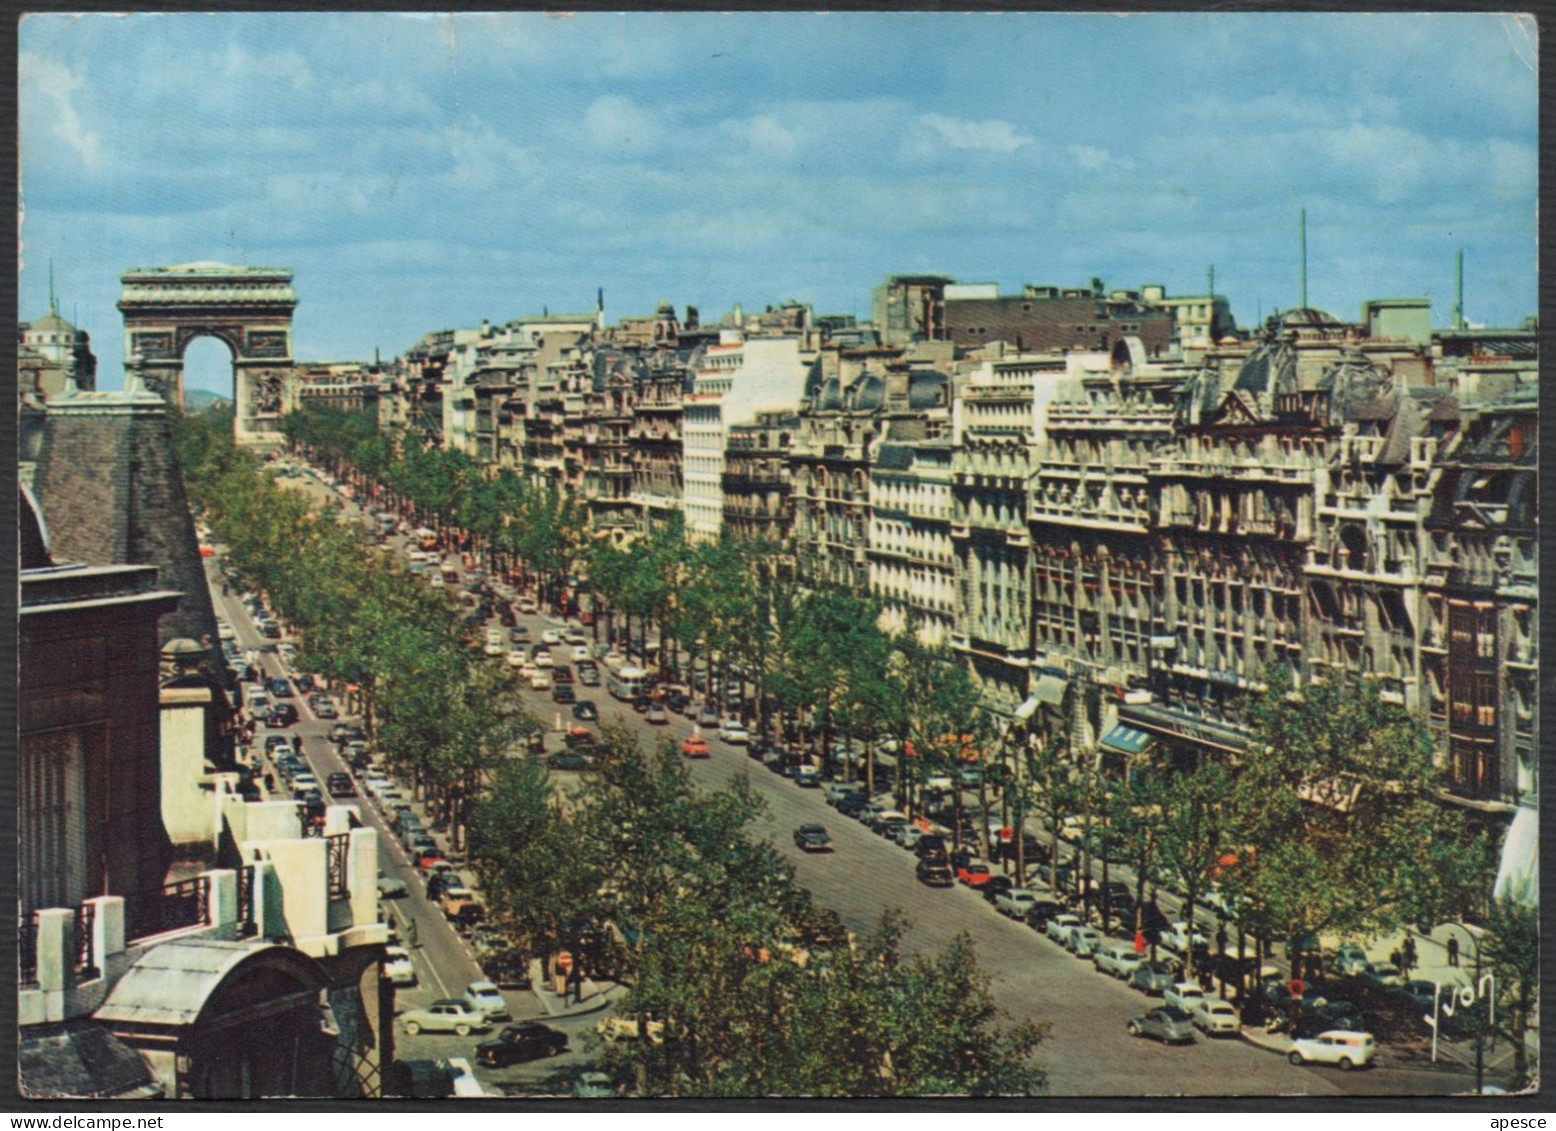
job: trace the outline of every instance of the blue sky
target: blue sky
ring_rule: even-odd
[[[1451,316],[1454,251],[1464,248],[1467,317],[1511,323],[1536,310],[1537,50],[1533,21],[1479,14],[674,14],[629,14],[408,15],[317,13],[31,16],[21,25],[22,317],[45,312],[51,259],[64,312],[92,334],[104,388],[120,386],[123,328],[114,305],[125,268],[206,260],[293,268],[297,276],[296,353],[307,361],[393,356],[429,330],[536,312],[589,309],[603,285],[608,318],[650,311],[659,300],[698,306],[705,316],[797,298],[828,312],[868,314],[870,290],[889,272],[935,271],[1016,291],[1025,282],[1122,287],[1160,281],[1177,293],[1202,293],[1210,263],[1241,324],[1298,301],[1297,212],[1308,208],[1309,303],[1353,319],[1367,297],[1429,295],[1438,325]]]

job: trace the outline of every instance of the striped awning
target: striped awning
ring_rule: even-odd
[[[1138,756],[1150,748],[1155,740],[1153,735],[1126,725],[1117,725],[1108,732],[1101,742],[1102,747],[1130,756]]]

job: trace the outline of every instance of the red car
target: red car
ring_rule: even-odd
[[[683,742],[681,748],[683,755],[689,758],[710,758],[709,748],[705,738],[700,735],[693,735]]]
[[[959,882],[976,889],[984,886],[993,878],[990,869],[985,863],[970,862],[958,868],[957,873],[957,878]]]

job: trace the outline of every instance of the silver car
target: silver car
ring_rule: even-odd
[[[1167,1043],[1191,1043],[1195,1041],[1194,1028],[1189,1014],[1181,1009],[1164,1005],[1130,1021],[1127,1028],[1130,1035],[1140,1037],[1151,1037]]]
[[[1094,954],[1093,959],[1096,969],[1121,979],[1129,978],[1142,961],[1142,955],[1136,952],[1132,944],[1116,943],[1101,948]]]

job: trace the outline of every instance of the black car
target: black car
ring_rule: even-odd
[[[1057,915],[1065,913],[1065,907],[1056,901],[1048,900],[1041,900],[1034,903],[1029,907],[1025,917],[1026,923],[1035,930],[1046,931],[1048,922]]]
[[[284,678],[273,678],[267,682],[267,689],[271,695],[277,698],[292,698],[294,693],[290,681]]]
[[[634,711],[641,714],[647,712],[653,701],[648,695],[640,695],[633,701],[632,706]]]
[[[929,834],[920,838],[914,848],[916,855],[922,860],[938,859],[943,861],[947,859],[947,846],[943,836],[936,834]]]
[[[571,704],[576,702],[576,693],[573,686],[568,683],[557,683],[552,690],[552,698],[555,703],[562,704]]]
[[[529,1060],[557,1055],[568,1049],[568,1038],[564,1033],[536,1022],[526,1022],[505,1027],[496,1038],[480,1043],[475,1051],[480,1064],[490,1067],[502,1067]]]
[[[356,796],[357,792],[348,774],[340,772],[330,773],[327,779],[326,786],[331,797],[351,797]]]
[[[580,771],[586,769],[589,765],[589,759],[575,750],[569,750],[552,755],[548,760],[548,765],[552,770],[567,771]]]
[[[1021,857],[1027,865],[1047,863],[1050,857],[1048,848],[1031,834],[1023,834],[1021,848]],[[1015,862],[1018,856],[1016,840],[1012,839],[1000,842],[1000,855],[1006,861]]]
[[[365,733],[359,725],[350,723],[336,723],[331,728],[329,734],[330,740],[338,745],[343,745],[352,741],[365,741]]]
[[[943,859],[931,859],[921,860],[917,866],[916,873],[918,880],[928,886],[945,887],[954,886],[955,877],[948,863]]]
[[[581,721],[597,721],[599,717],[597,708],[592,701],[584,700],[575,702],[572,712],[574,718]]]
[[[824,827],[818,824],[806,824],[798,827],[793,834],[795,844],[806,852],[829,852],[833,850],[833,842]]]
[[[310,675],[305,674],[295,677],[294,681],[297,689],[305,694],[315,691],[315,685],[314,678]]]
[[[684,713],[685,709],[689,703],[689,697],[681,692],[673,692],[666,697],[665,703],[665,707],[669,710],[676,713]]]
[[[993,875],[979,890],[987,902],[993,904],[996,898],[1014,887],[1014,883],[1009,877],[1001,875]]]
[[[281,703],[273,706],[266,718],[266,725],[272,728],[288,727],[296,724],[298,717],[296,707],[289,703]]]
[[[868,803],[867,797],[860,793],[848,793],[838,800],[836,808],[839,813],[850,818],[856,818],[861,813]]]

